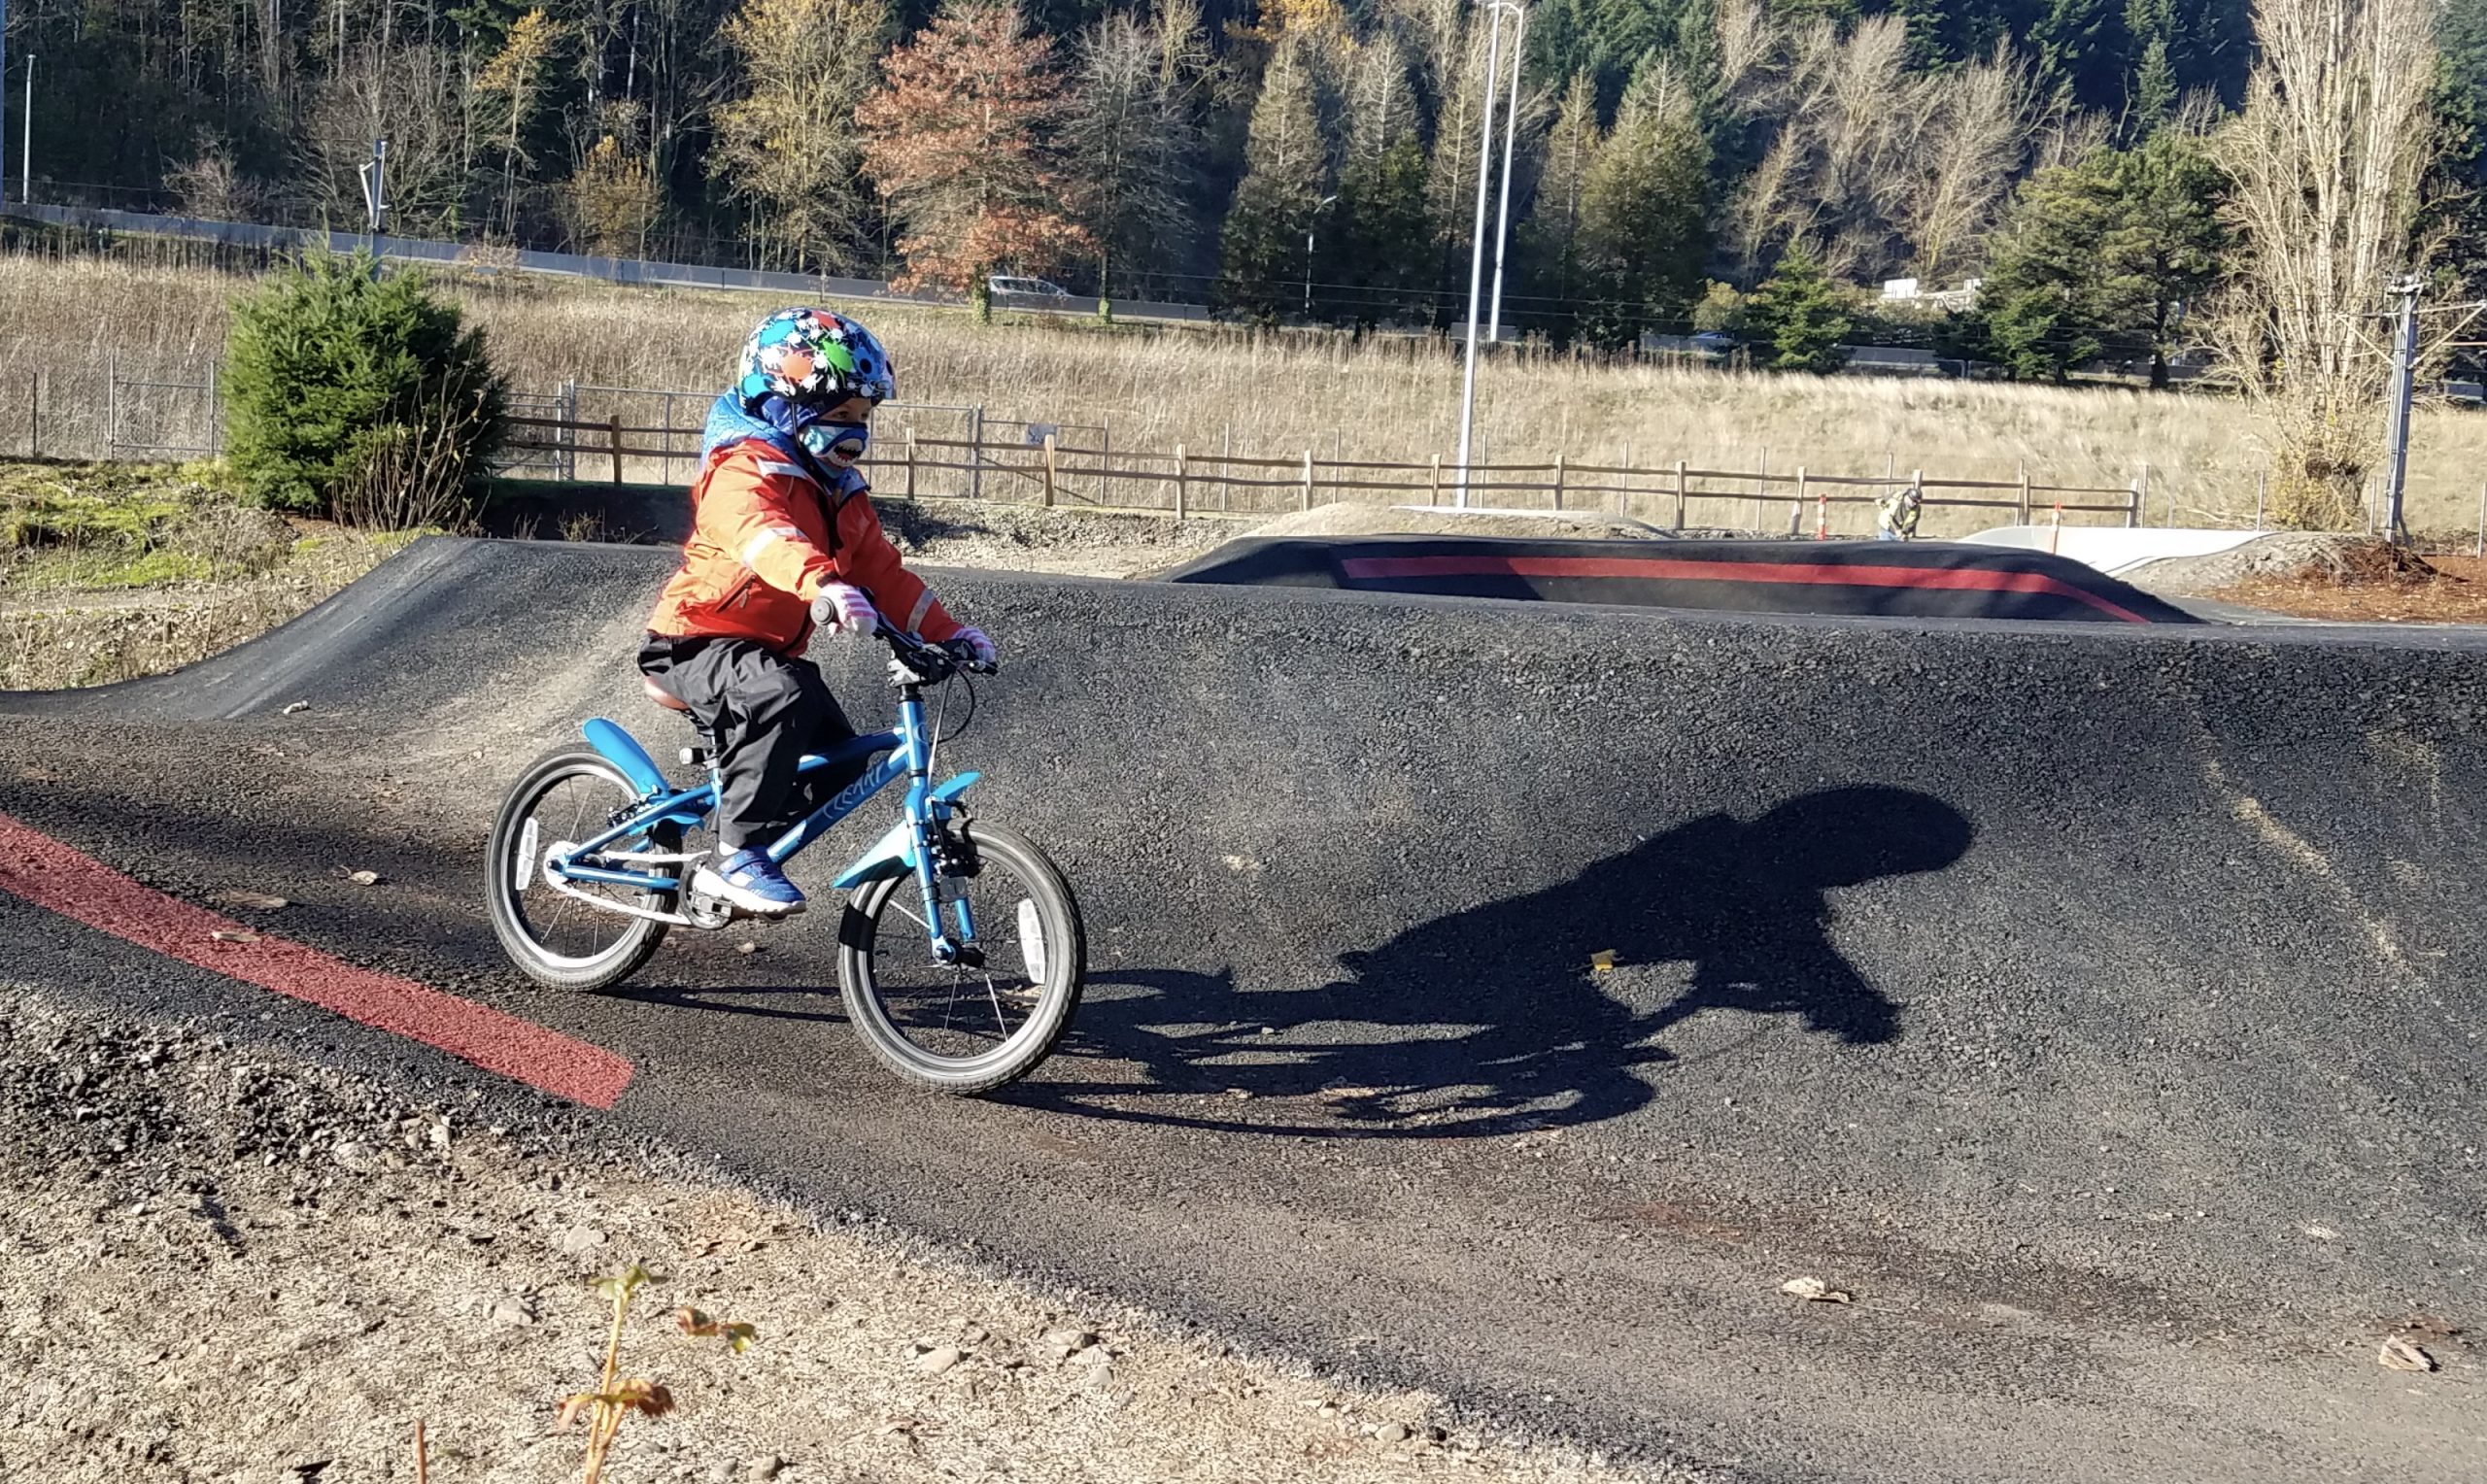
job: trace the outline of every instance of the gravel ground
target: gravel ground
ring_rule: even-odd
[[[1396,1480],[1592,1481],[1629,1476],[1578,1457],[1493,1441],[1459,1427],[1431,1395],[1350,1389],[1260,1361],[1104,1301],[1039,1294],[910,1257],[887,1237],[724,1189],[656,1150],[602,1147],[576,1123],[440,1085],[413,1095],[181,1026],[74,1012],[22,988],[0,987],[0,1174],[15,1197],[0,1213],[0,1365],[24,1381],[0,1396],[0,1478],[290,1484],[413,1478],[413,1426],[426,1421],[433,1481],[574,1478],[582,1442],[551,1430],[561,1397],[592,1387],[609,1311],[587,1282],[636,1262],[656,1274],[624,1332],[624,1370],[667,1385],[678,1409],[627,1427],[607,1478],[620,1480]],[[758,1326],[758,1343],[741,1357],[679,1332],[680,1304]]]

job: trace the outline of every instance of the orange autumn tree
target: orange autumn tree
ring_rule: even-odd
[[[1071,220],[1055,133],[1071,109],[1049,37],[1028,35],[1018,5],[955,0],[944,13],[883,59],[883,85],[857,108],[856,118],[866,135],[864,165],[903,230],[896,245],[905,263],[896,287],[936,286],[968,291],[982,318],[990,314],[989,275],[1005,271],[1043,273],[1090,250],[1089,236]]]

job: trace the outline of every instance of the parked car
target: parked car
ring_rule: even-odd
[[[995,298],[1067,299],[1071,296],[1066,288],[1039,278],[1001,275],[993,275],[988,278],[988,293]]]
[[[1735,336],[1721,331],[1713,330],[1697,333],[1689,338],[1689,343],[1693,350],[1706,355],[1723,356],[1733,352],[1738,344]]]

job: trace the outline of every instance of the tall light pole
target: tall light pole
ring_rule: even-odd
[[[1314,220],[1321,210],[1334,203],[1339,198],[1335,193],[1320,198],[1314,205],[1307,219],[1307,238],[1303,308],[1306,319],[1310,320],[1312,308],[1312,283],[1314,249]]]
[[[0,201],[5,201],[5,106],[0,106]],[[7,13],[6,0],[0,0],[0,79],[5,79],[6,63],[6,51],[5,43]],[[0,90],[0,98],[5,96],[4,90]]]
[[[31,123],[34,92],[35,53],[28,53],[26,67],[24,116],[21,130],[21,168],[20,196],[21,204],[30,204],[31,165]]]
[[[1485,98],[1481,117],[1480,164],[1472,238],[1472,266],[1457,458],[1458,470],[1457,506],[1468,506],[1478,349],[1478,337],[1482,291],[1486,202],[1493,159],[1493,114],[1500,70],[1500,43],[1504,11],[1521,13],[1516,0],[1490,0],[1488,7],[1490,21]]]
[[[1514,146],[1524,53],[1526,12],[1517,12],[1504,138],[1491,305],[1487,339],[1500,342],[1500,316],[1505,270]]]

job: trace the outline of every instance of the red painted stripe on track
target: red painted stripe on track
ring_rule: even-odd
[[[351,1020],[432,1046],[485,1069],[596,1108],[612,1108],[633,1076],[634,1065],[623,1056],[504,1012],[397,976],[367,970],[154,891],[8,816],[0,815],[0,890],[164,956],[326,1009]],[[255,934],[254,941],[217,939],[219,932]]]
[[[1342,572],[1350,579],[1492,576],[1716,581],[2039,593],[2073,599],[2124,622],[2141,624],[2149,621],[2105,598],[2044,574],[2001,571],[1781,562],[1726,562],[1675,558],[1556,556],[1418,556],[1396,557],[1348,557],[1341,559]]]

